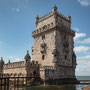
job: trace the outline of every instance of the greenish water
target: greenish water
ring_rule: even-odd
[[[60,85],[46,86],[32,86],[25,88],[21,87],[23,88],[20,88],[16,89],[18,88],[10,89],[11,90],[82,90],[83,87],[90,86],[88,85],[83,84],[85,85],[78,84],[78,85],[73,84],[70,84],[66,85]]]
[[[59,85],[47,86],[48,85],[44,86],[32,86],[26,87],[28,88],[23,87],[19,88],[21,87],[15,88],[16,87],[9,89],[12,90],[82,90],[83,87],[90,86],[90,84],[76,84],[78,85],[72,84],[69,84],[65,85]],[[90,80],[90,76],[78,76],[77,79],[80,80]],[[90,82],[90,81],[84,81],[82,82],[86,83]]]
[[[76,85],[70,84],[72,85],[65,85],[53,86],[44,86],[46,87],[42,86],[40,86],[34,87],[36,86],[32,87],[29,87],[25,89],[28,90],[82,90],[82,88],[87,86],[89,85]]]

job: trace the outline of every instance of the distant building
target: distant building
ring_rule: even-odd
[[[25,57],[24,56],[24,61],[17,62],[13,63],[8,62],[8,64],[4,64],[4,62],[1,58],[0,64],[1,63],[0,70],[3,70],[2,73],[11,74],[11,76],[14,75],[24,75],[28,76],[33,75],[35,74],[40,76],[40,78],[46,81],[48,81],[52,79],[57,82],[57,80],[59,84],[60,79],[65,79],[63,80],[71,79],[73,83],[76,82],[77,84],[78,80],[77,82],[75,75],[76,64],[76,56],[73,49],[74,49],[74,42],[73,38],[75,37],[75,33],[71,28],[71,16],[67,16],[67,17],[58,12],[57,13],[57,8],[58,7],[54,6],[51,12],[42,17],[36,17],[36,30],[32,32],[32,36],[34,39],[34,45],[32,47],[32,62],[29,60],[31,59],[28,52],[27,53]]]

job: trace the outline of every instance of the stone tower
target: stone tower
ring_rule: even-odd
[[[76,59],[76,58],[75,54],[73,50],[74,46],[74,42],[73,39],[75,35],[75,33],[71,28],[71,16],[67,16],[67,17],[58,12],[57,13],[57,8],[58,7],[54,6],[51,12],[42,17],[36,17],[36,29],[33,33],[32,31],[32,35],[34,39],[34,45],[32,47],[32,56],[33,60],[38,61],[41,66],[40,73],[42,78],[46,80],[47,79],[53,78],[53,79],[70,78],[75,78]]]
[[[4,73],[3,72],[3,69],[4,61],[2,57],[1,56],[0,65],[0,74]]]

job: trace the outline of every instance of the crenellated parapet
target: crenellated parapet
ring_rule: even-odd
[[[32,66],[36,67],[34,66],[38,67],[39,66],[38,61],[33,61],[29,63],[25,64],[25,62],[23,61],[19,61],[21,62],[16,62],[12,63],[4,64],[3,69],[11,69],[16,68],[29,67],[34,67]]]
[[[54,15],[53,14],[52,12],[49,13],[39,18],[38,19],[38,23],[41,22],[46,19]]]
[[[47,14],[42,17],[37,16],[36,19],[36,30],[33,31],[32,34],[33,37],[41,33],[48,31],[52,29],[56,29],[54,28],[59,27],[60,29],[59,30],[67,32],[72,35],[75,36],[75,32],[72,30],[71,29],[71,16],[69,15],[70,16],[65,16],[62,14],[58,12],[57,13],[57,8],[55,5],[52,10],[53,11]]]
[[[51,29],[55,27],[56,26],[52,23],[54,22],[51,23],[47,25],[44,25],[44,26],[38,29],[33,31],[32,34],[33,37],[38,34],[43,33],[41,32],[46,32],[46,31]]]
[[[3,68],[5,69],[9,69],[12,68],[10,69],[15,68],[25,67],[25,65],[24,61],[19,61],[21,62],[16,62],[12,63],[4,64]]]
[[[41,17],[39,17],[37,18],[36,16],[37,21],[36,19],[37,23],[36,24],[40,23],[41,22],[46,19],[51,18],[49,17],[54,16],[54,13],[52,12],[49,13]],[[57,13],[57,17],[60,17],[65,20],[71,23],[71,16],[65,16],[62,14],[58,12]]]
[[[49,31],[49,30],[57,28],[61,28],[59,30],[64,32],[68,32],[67,33],[72,35],[75,36],[75,31],[71,30],[72,29],[64,25],[59,23],[58,21],[57,25],[56,27],[52,21],[52,23],[45,25],[42,27],[38,29],[33,31],[32,34],[33,37],[43,32]]]

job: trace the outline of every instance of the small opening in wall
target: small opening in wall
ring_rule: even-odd
[[[42,39],[45,39],[45,35],[42,35]]]
[[[45,58],[45,55],[42,55],[42,60],[46,59]]]
[[[65,55],[65,61],[67,59],[67,55]]]
[[[55,57],[57,57],[56,53],[54,56]]]
[[[32,51],[33,52],[34,52],[33,48]]]

